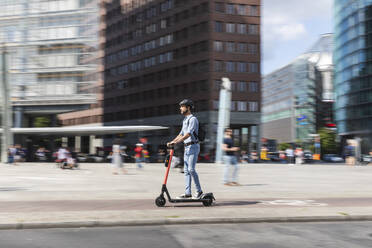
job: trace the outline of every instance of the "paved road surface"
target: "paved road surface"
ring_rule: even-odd
[[[372,222],[334,222],[332,223],[284,223],[270,224],[266,223],[256,224],[241,224],[209,225],[157,226],[110,228],[51,229],[43,230],[38,229],[32,230],[0,231],[0,246],[6,248],[64,248],[68,247],[79,248],[119,248],[128,247],[132,248],[143,247],[159,248],[170,247],[184,248],[199,247],[218,247],[264,248],[311,248],[315,247],[330,248],[372,248]]]

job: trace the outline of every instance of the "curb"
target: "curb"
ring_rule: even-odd
[[[365,216],[312,216],[290,217],[274,217],[252,218],[209,218],[203,219],[199,218],[195,219],[167,219],[139,220],[117,221],[88,221],[66,222],[56,222],[34,223],[20,223],[0,224],[0,230],[38,229],[61,228],[79,228],[83,227],[87,228],[100,227],[114,227],[137,226],[146,226],[169,225],[180,225],[203,224],[230,224],[253,223],[277,223],[324,222],[362,221],[372,221],[372,215]]]

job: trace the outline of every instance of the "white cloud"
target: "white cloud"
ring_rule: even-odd
[[[262,18],[263,51],[264,51],[263,55],[264,62],[268,60],[275,60],[276,56],[281,50],[281,44],[288,44],[288,42],[294,43],[303,41],[315,36],[317,36],[321,33],[311,33],[309,24],[314,20],[327,19],[325,18],[331,19],[332,5],[333,0],[262,0],[262,9],[263,13]]]

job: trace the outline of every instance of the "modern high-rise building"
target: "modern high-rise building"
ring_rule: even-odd
[[[324,34],[318,40],[307,52],[299,56],[293,61],[287,65],[267,75],[263,78],[262,99],[262,137],[275,140],[279,143],[293,143],[310,141],[319,128],[325,127],[333,123],[332,110],[332,105],[334,100],[332,79],[333,75],[332,53],[333,45],[333,38],[332,34]]]
[[[8,70],[11,100],[14,114],[13,126],[18,127],[53,126],[59,125],[57,115],[68,112],[87,109],[93,105],[97,104],[97,78],[93,75],[97,68],[98,61],[91,57],[96,57],[98,41],[98,0],[0,0],[0,45],[5,46],[9,56]],[[19,135],[15,137],[16,142],[23,143],[27,140],[33,139],[34,145],[38,144],[39,138]]]
[[[14,127],[33,127],[36,117],[47,117],[51,125],[57,125],[56,114],[76,110],[88,108],[90,104],[96,103],[96,95],[86,90],[90,85],[95,84],[95,80],[87,79],[86,75],[97,68],[96,61],[86,62],[91,55],[88,48],[94,46],[98,43],[97,33],[85,33],[92,24],[98,26],[98,20],[94,23],[87,23],[86,20],[93,16],[98,16],[98,5],[89,3],[98,1],[90,0],[14,0],[10,1],[0,0],[0,43],[5,46],[9,56],[9,82],[11,90],[10,94],[14,112]]]
[[[335,116],[339,135],[341,135],[343,141],[350,139],[357,139],[361,141],[362,152],[367,154],[372,148],[372,47],[372,0],[361,1],[355,0],[343,0],[341,1],[334,1],[335,15],[334,13],[335,33],[334,63],[335,65],[335,91],[336,95]]]
[[[151,133],[148,137],[149,143],[154,144],[154,149],[178,134],[182,120],[178,103],[185,98],[190,98],[194,101],[196,114],[207,131],[207,141],[203,144],[202,153],[215,149],[217,126],[220,82],[222,77],[227,77],[233,82],[232,87],[231,126],[234,130],[236,144],[241,145],[243,150],[256,150],[259,139],[260,109],[260,0],[237,0],[233,1],[221,0],[129,0],[125,1],[113,0],[102,1],[102,47],[104,51],[104,125],[158,125],[172,127],[168,130]],[[137,138],[143,134],[125,136],[128,143],[135,143]]]

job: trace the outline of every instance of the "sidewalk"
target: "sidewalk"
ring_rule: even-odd
[[[342,166],[322,165],[246,164],[241,165],[239,181],[243,186],[223,186],[222,181],[223,165],[209,164],[198,164],[197,168],[204,192],[213,192],[217,202],[211,207],[203,207],[201,203],[189,204],[172,204],[168,202],[164,208],[155,207],[154,201],[160,192],[165,169],[162,164],[147,164],[143,170],[136,169],[134,164],[127,165],[128,175],[112,175],[109,164],[81,164],[81,170],[63,170],[56,168],[54,164],[34,164],[28,163],[16,166],[0,165],[0,228],[17,228],[131,225],[185,223],[206,223],[267,221],[352,220],[372,220],[372,166]],[[184,183],[183,175],[177,169],[173,169],[169,177],[168,186],[173,197],[183,193]]]

